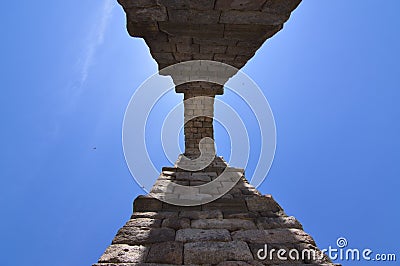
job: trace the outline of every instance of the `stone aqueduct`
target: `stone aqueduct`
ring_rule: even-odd
[[[194,206],[178,206],[161,201],[158,196],[176,192],[168,184],[175,183],[185,186],[200,186],[212,181],[227,168],[227,163],[216,155],[211,164],[202,170],[193,172],[182,169],[179,164],[180,158],[174,167],[164,167],[149,195],[137,197],[134,202],[133,214],[127,223],[122,227],[95,266],[172,265],[282,265],[290,264],[307,265],[334,265],[317,247],[312,237],[303,231],[302,225],[294,217],[286,215],[280,205],[269,195],[262,195],[251,185],[247,182],[242,170],[238,169],[239,179],[225,195],[208,203]],[[118,0],[126,13],[128,33],[133,37],[143,38],[150,49],[150,53],[157,63],[160,70],[177,63],[193,60],[211,60],[228,64],[239,69],[243,67],[265,41],[283,28],[283,24],[288,20],[292,11],[300,4],[300,0]],[[199,141],[206,137],[213,138],[213,108],[215,95],[223,95],[223,86],[202,81],[185,83],[176,87],[176,93],[183,93],[185,100],[205,95],[207,100],[198,100],[195,104],[185,105],[185,118],[196,112],[205,115],[189,119],[184,127],[185,143],[185,157],[194,158],[199,156]],[[282,260],[274,253],[263,260],[258,257],[257,252],[265,247],[266,243],[270,249],[280,250],[314,251],[317,256],[305,258],[301,257]],[[174,75],[174,82],[181,77]],[[197,193],[202,194],[201,187]],[[234,73],[230,73],[226,79]]]

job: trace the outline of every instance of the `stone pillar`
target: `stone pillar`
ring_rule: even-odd
[[[223,86],[205,82],[191,82],[189,83],[183,84],[176,87],[176,93],[184,93],[184,116],[185,156],[192,159],[196,158],[200,156],[200,147],[207,155],[215,155],[214,136],[213,122],[214,112],[214,103],[215,95],[219,95],[223,94]]]

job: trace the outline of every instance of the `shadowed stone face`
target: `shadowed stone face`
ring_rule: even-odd
[[[160,69],[176,63],[191,60],[213,60],[225,63],[240,68],[251,58],[259,47],[269,38],[282,29],[283,25],[288,19],[293,11],[302,0],[175,0],[119,0],[127,15],[127,28],[131,36],[144,38],[153,57],[157,62]]]

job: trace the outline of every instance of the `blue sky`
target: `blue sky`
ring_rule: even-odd
[[[22,1],[4,3],[0,26],[2,39],[0,46],[2,94],[0,108],[2,126],[0,136],[2,151],[0,165],[0,204],[1,208],[0,231],[2,265],[89,265],[95,262],[130,215],[134,198],[142,192],[131,176],[124,160],[121,141],[123,115],[130,98],[137,87],[156,71],[156,65],[142,40],[130,38],[125,29],[125,16],[120,6],[111,1]],[[282,31],[264,45],[243,70],[262,88],[272,108],[277,125],[277,149],[274,163],[266,180],[260,187],[261,192],[272,194],[288,213],[299,219],[307,232],[313,236],[321,248],[334,246],[337,238],[344,236],[352,248],[370,248],[377,252],[395,252],[400,260],[399,240],[400,235],[396,227],[400,222],[398,189],[400,184],[400,109],[399,104],[400,74],[399,1],[330,1],[306,0],[300,5]],[[160,166],[166,158],[154,156],[155,163]],[[225,141],[223,130],[216,138]],[[348,262],[343,265],[366,265]],[[182,96],[174,96],[176,102]]]

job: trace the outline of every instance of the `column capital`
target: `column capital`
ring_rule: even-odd
[[[185,94],[185,98],[188,98],[198,96],[208,96],[213,97],[216,95],[222,95],[224,92],[224,87],[221,85],[208,82],[197,81],[195,82],[191,82],[182,84],[175,87],[176,94],[177,93],[183,93]]]

